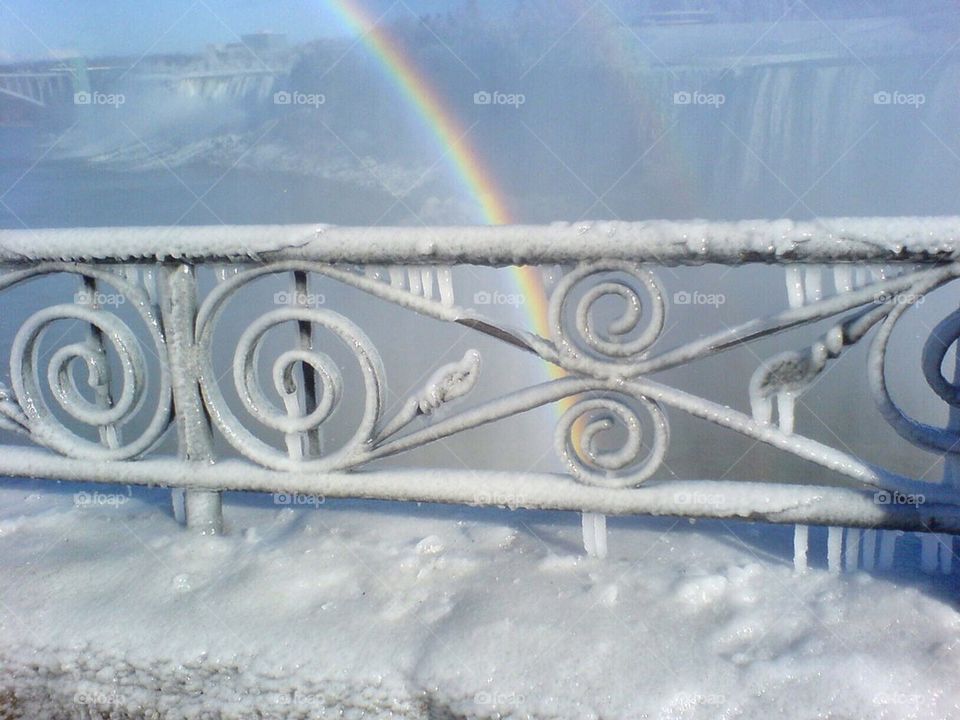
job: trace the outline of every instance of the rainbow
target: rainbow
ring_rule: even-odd
[[[351,32],[357,34],[369,51],[375,56],[409,105],[419,116],[447,158],[454,175],[477,205],[481,221],[492,226],[515,223],[506,197],[478,151],[469,140],[469,130],[444,103],[441,96],[401,46],[379,23],[380,18],[375,17],[356,0],[332,0],[330,4],[335,13]],[[525,300],[523,305],[531,328],[540,336],[549,338],[547,294],[540,270],[534,267],[511,267],[512,278]],[[564,371],[551,364],[547,366],[551,378],[563,377]],[[569,404],[569,400],[556,404],[561,413]]]
[[[427,77],[404,52],[403,48],[378,24],[379,20],[372,15],[355,0],[332,0],[331,6],[342,22],[353,32],[357,33],[370,51],[380,62],[409,104],[420,116],[438,144],[449,159],[455,174],[479,206],[484,222],[493,225],[510,224],[512,220],[508,202],[479,153],[468,140],[469,131],[444,104],[440,95],[430,84]]]

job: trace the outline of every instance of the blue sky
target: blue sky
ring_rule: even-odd
[[[53,52],[76,51],[88,56],[114,53],[138,55],[147,52],[196,51],[211,42],[232,42],[240,34],[260,30],[285,32],[295,41],[340,34],[344,31],[329,8],[328,0],[0,0],[0,59],[45,58]],[[416,13],[445,11],[461,5],[464,0],[402,0],[395,4],[393,0],[361,0],[378,14],[390,8],[398,15],[407,11],[404,4]],[[481,0],[480,7],[513,5],[514,0]]]

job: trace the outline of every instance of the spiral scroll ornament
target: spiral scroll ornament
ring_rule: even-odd
[[[653,475],[663,461],[668,446],[669,430],[666,417],[658,404],[646,398],[636,398],[637,402],[647,414],[652,425],[652,438],[648,450],[644,453],[644,434],[641,419],[631,406],[617,398],[604,397],[579,401],[566,411],[558,423],[555,433],[555,442],[558,452],[573,476],[583,483],[610,488],[624,488],[637,486]],[[601,451],[598,447],[601,434],[614,429],[617,425],[621,426],[626,436],[622,447],[615,451]],[[575,424],[584,419],[585,424],[581,433],[575,433]]]
[[[295,307],[274,310],[255,320],[240,337],[233,360],[233,381],[243,408],[261,425],[288,435],[316,430],[331,417],[344,397],[344,384],[338,366],[329,355],[316,349],[295,349],[282,352],[273,363],[271,375],[275,392],[282,399],[282,407],[272,402],[261,384],[258,371],[267,334],[273,329],[288,323],[309,323],[329,331],[354,356],[362,375],[365,397],[363,415],[355,432],[343,447],[322,457],[308,458],[292,457],[263,441],[243,424],[230,409],[217,383],[212,363],[211,339],[222,305],[208,317],[211,321],[201,324],[200,340],[201,386],[208,411],[222,433],[237,451],[261,465],[277,469],[321,471],[346,468],[358,463],[373,437],[384,403],[385,382],[382,361],[371,341],[357,326],[341,315],[332,311]],[[299,363],[318,377],[316,407],[307,412],[300,409],[296,372]]]
[[[551,296],[549,311],[551,338],[559,353],[559,362],[563,367],[596,376],[628,374],[633,363],[642,359],[644,353],[658,338],[663,328],[665,311],[662,287],[653,273],[629,262],[609,261],[581,265],[563,277]],[[601,328],[596,319],[596,304],[604,297],[618,297],[623,305],[621,316]],[[589,287],[572,306],[578,286],[605,274],[612,277]],[[646,303],[636,287],[644,287],[647,297]]]
[[[27,319],[17,332],[11,350],[10,366],[13,395],[22,418],[17,421],[35,441],[67,456],[93,460],[126,460],[143,454],[160,439],[171,420],[171,376],[165,360],[165,345],[153,306],[143,291],[112,273],[90,267],[51,263],[3,279],[0,290],[41,275],[63,272],[96,279],[115,287],[140,316],[155,346],[154,352],[159,359],[157,406],[145,429],[135,439],[119,440],[122,433],[115,435],[116,442],[106,444],[83,437],[78,426],[123,428],[141,411],[147,398],[148,368],[143,346],[134,333],[119,317],[103,310],[76,304],[59,304],[42,309]],[[97,330],[103,347],[88,341],[70,343],[54,350],[43,374],[40,346],[52,327],[62,321],[82,323]],[[111,403],[104,405],[87,400],[77,385],[74,367],[85,371],[88,385],[95,390],[110,390]],[[110,377],[107,352],[112,352],[119,359],[120,371],[119,383]],[[56,413],[46,401],[48,393],[63,413]]]

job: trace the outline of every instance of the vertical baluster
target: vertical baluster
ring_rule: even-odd
[[[88,328],[88,336],[86,341],[97,358],[97,363],[102,369],[102,373],[94,387],[96,405],[100,408],[108,409],[113,406],[109,360],[104,348],[102,332],[96,325],[91,324]],[[100,295],[96,278],[84,276],[81,279],[81,287],[77,298],[79,302],[92,310],[100,310]],[[100,440],[103,445],[110,448],[120,447],[120,439],[119,430],[112,424],[98,427]]]
[[[316,377],[313,367],[301,362],[303,396],[304,408],[307,415],[317,408],[316,383]],[[308,273],[304,271],[294,271],[293,275],[294,291],[294,303],[300,307],[307,307],[310,302]],[[322,430],[318,429],[304,432],[305,446],[303,450],[307,457],[316,457],[322,450],[322,438],[320,434]],[[308,321],[298,321],[298,344],[300,349],[309,351],[313,349],[313,335],[312,324]]]
[[[819,300],[820,290],[820,281],[818,276],[814,287],[806,288],[804,275],[800,267],[791,265],[785,268],[785,281],[789,308],[800,308],[813,295],[815,300]],[[777,412],[780,429],[786,433],[793,433],[794,429],[795,405],[796,395],[789,391],[782,391],[777,394]],[[809,528],[804,525],[795,525],[794,540],[794,569],[801,572],[807,569],[809,546]],[[754,419],[763,422],[769,422],[772,418],[772,402],[767,398],[758,396],[750,398]]]
[[[199,371],[196,355],[195,333],[197,302],[196,276],[192,267],[186,264],[172,263],[163,267],[161,309],[165,339],[168,349],[172,375],[173,398],[178,437],[179,452],[182,459],[189,462],[210,463],[214,461],[213,442],[210,420],[203,403],[199,383]],[[220,534],[223,530],[221,492],[187,488],[185,495],[185,513],[187,526],[208,533]]]
[[[955,487],[960,486],[960,457],[955,453],[948,453],[944,459],[944,466],[943,483]],[[949,574],[952,570],[953,546],[953,536],[945,534],[939,537],[939,568],[942,573]],[[947,428],[954,433],[960,432],[960,409],[952,404],[949,406]],[[960,344],[958,344],[955,359],[953,381],[954,385],[960,385]]]

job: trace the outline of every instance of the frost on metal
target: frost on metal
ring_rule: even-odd
[[[85,228],[0,231],[0,262],[17,263],[42,260],[232,260],[287,259],[393,265],[469,263],[485,265],[544,264],[613,259],[664,264],[696,264],[706,262],[804,262],[873,261],[945,262],[960,258],[960,217],[892,217],[888,218],[827,218],[801,222],[783,220],[594,222],[558,223],[544,226],[408,227],[345,227],[319,225]],[[441,275],[439,291],[445,295],[444,279]]]
[[[893,329],[920,297],[957,279],[960,218],[881,218],[790,221],[600,223],[535,227],[406,229],[310,227],[124,228],[0,232],[0,259],[10,267],[0,278],[0,293],[42,275],[65,273],[78,277],[85,300],[51,305],[22,320],[10,351],[10,386],[0,385],[0,428],[25,436],[44,450],[4,449],[0,472],[13,475],[164,485],[188,490],[184,509],[191,524],[220,529],[218,491],[227,489],[316,493],[332,496],[468,503],[513,498],[519,506],[582,511],[584,547],[599,557],[606,553],[605,515],[631,513],[752,519],[795,524],[796,569],[807,567],[807,524],[830,525],[829,566],[855,568],[860,554],[886,563],[895,536],[848,532],[844,550],[842,527],[960,532],[960,494],[954,487],[899,475],[810,437],[794,424],[794,405],[834,361],[869,336],[867,376],[879,413],[904,440],[940,454],[956,453],[960,430],[923,424],[902,411],[886,388],[886,356]],[[439,368],[390,410],[385,401],[389,370],[358,316],[309,303],[311,283],[353,288],[401,309],[460,326],[556,367],[556,379],[477,401],[474,390],[481,380],[481,355],[476,349]],[[663,329],[671,306],[658,277],[657,264],[784,262],[788,308],[666,348]],[[543,406],[563,402],[568,406],[553,430],[556,451],[567,476],[437,471],[407,473],[367,468],[375,462]],[[833,471],[831,487],[752,483],[691,484],[654,478],[671,448],[670,415],[684,413]],[[451,264],[563,263],[566,272],[553,270],[545,336],[517,329],[456,303]],[[760,361],[743,395],[749,414],[665,383],[660,373],[814,323],[823,323],[820,336],[801,348],[790,344]],[[214,368],[215,333],[239,291],[266,275],[288,278],[291,301],[250,313],[225,375]],[[922,376],[947,405],[960,408],[960,388],[942,376],[941,364],[960,332],[960,316],[955,312],[939,324],[924,346]],[[47,359],[37,350],[48,329],[64,319],[90,328],[84,342],[61,344]],[[334,446],[323,432],[339,407],[356,409],[348,437]],[[269,332],[283,325],[297,330],[269,367],[262,362]],[[122,313],[96,302],[99,287],[122,293],[130,310]],[[193,267],[209,264],[217,282],[200,294]],[[924,497],[924,504],[876,503],[874,493]],[[898,267],[887,276],[850,262],[890,262]],[[825,274],[811,263],[832,263],[835,293],[825,293]],[[157,451],[176,426],[177,458]],[[82,367],[95,394],[93,402],[76,385]],[[344,366],[332,360],[333,345],[349,358],[350,388]],[[612,322],[596,312],[601,303],[621,308]],[[219,440],[245,460],[217,458]],[[156,357],[160,372],[147,372],[148,356]],[[113,377],[106,353],[120,359]],[[146,407],[147,421],[130,422]]]

